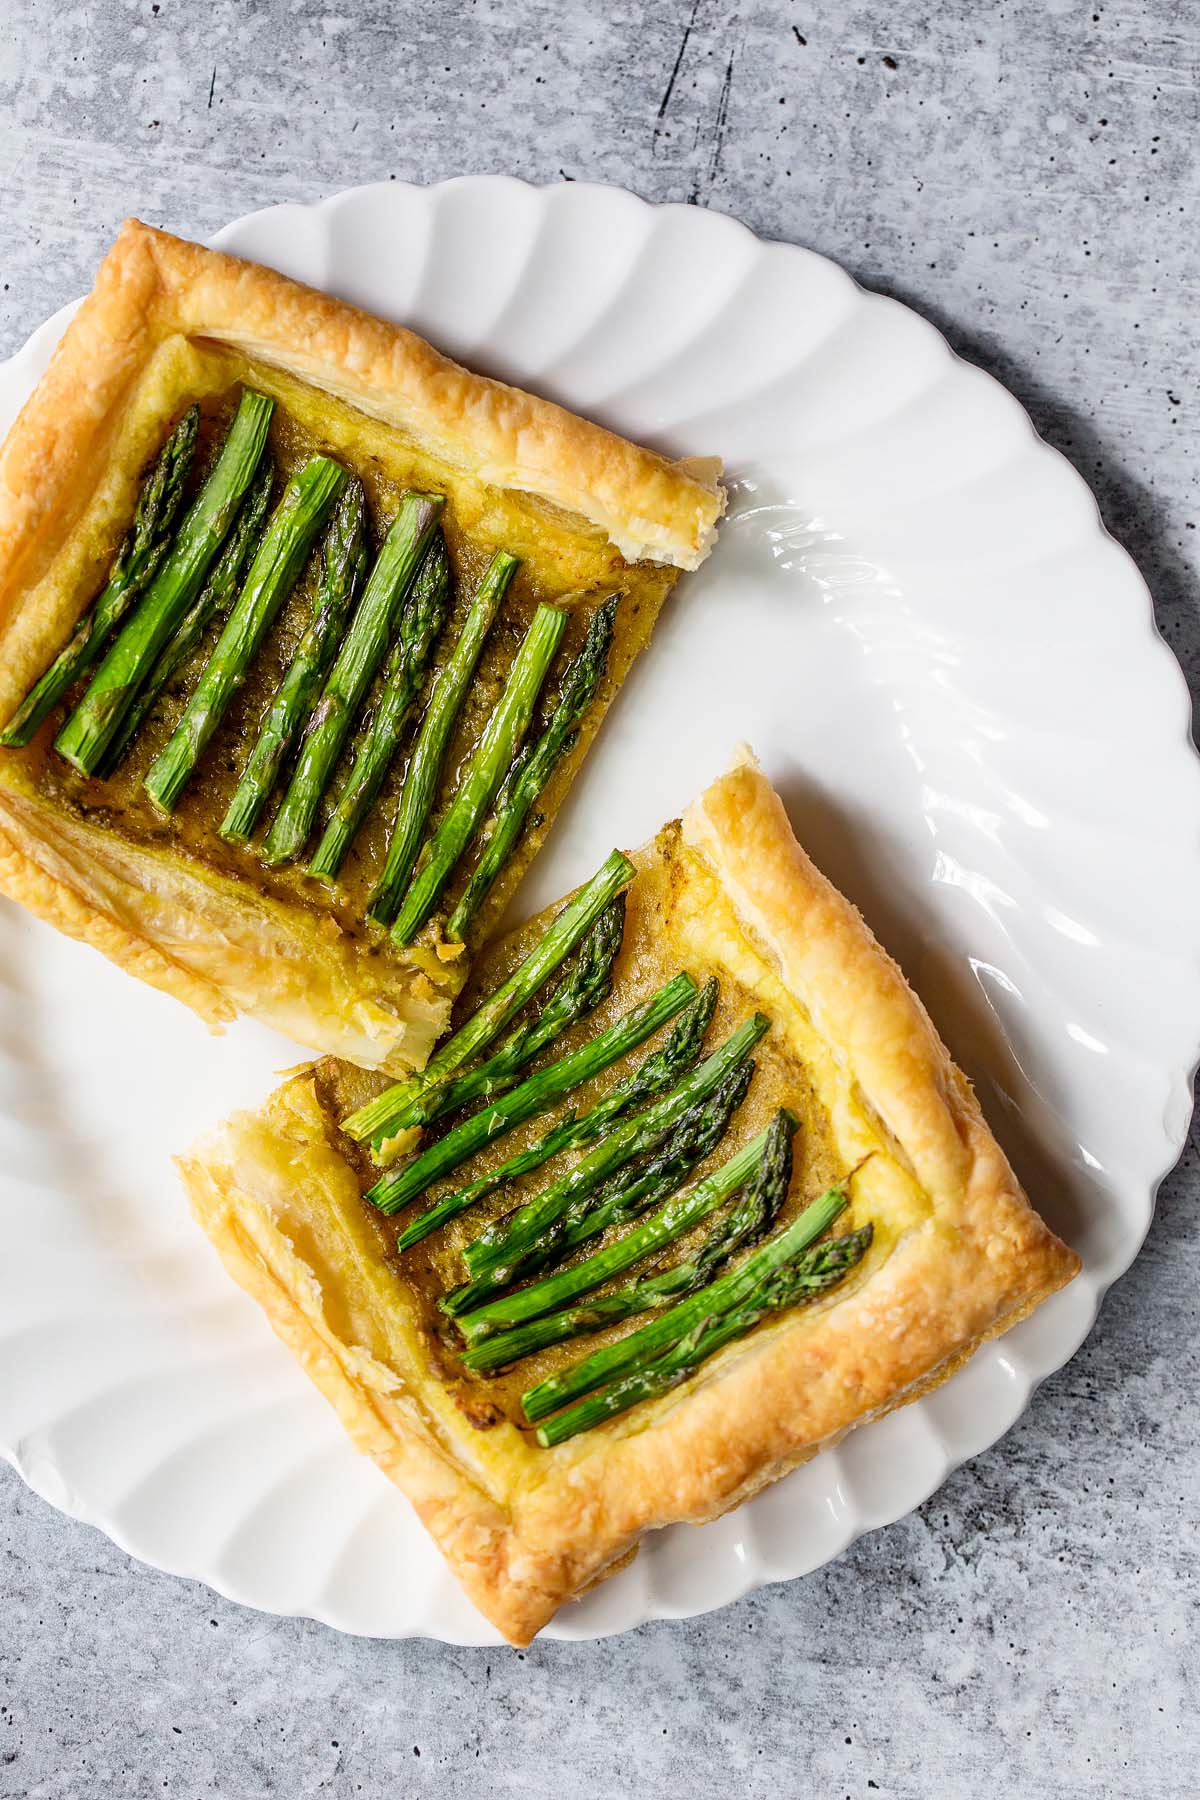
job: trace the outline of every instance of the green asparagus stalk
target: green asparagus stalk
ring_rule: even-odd
[[[445,934],[452,941],[463,942],[483,902],[517,842],[528,814],[562,757],[573,748],[578,737],[578,727],[604,675],[613,638],[619,595],[612,595],[594,614],[582,647],[565,672],[554,714],[536,743],[516,761],[498,796],[493,827],[467,886],[449,918]]]
[[[274,406],[273,400],[246,388],[216,463],[187,513],[156,576],[104,656],[83,697],[55,739],[55,748],[83,775],[93,775],[103,761],[127,711],[201,589],[209,569],[226,538],[260,462]]]
[[[597,872],[563,908],[523,962],[451,1036],[420,1073],[398,1083],[342,1121],[342,1129],[355,1140],[376,1145],[394,1135],[407,1108],[430,1087],[436,1085],[475,1056],[481,1053],[571,952],[616,894],[627,885],[635,873],[632,862],[615,849]]]
[[[409,943],[429,918],[443,890],[493,798],[527,731],[539,694],[567,624],[567,614],[555,608],[540,604],[509,672],[505,689],[490,717],[447,812],[430,840],[392,928],[392,936],[401,946]]]
[[[626,1286],[485,1339],[463,1357],[466,1365],[477,1372],[490,1371],[564,1339],[595,1331],[643,1311],[663,1306],[705,1284],[719,1265],[768,1228],[774,1217],[752,1192],[718,1225],[694,1258],[660,1274],[637,1279]],[[614,1182],[613,1192],[572,1223],[557,1246],[562,1254],[614,1225],[626,1225],[652,1205],[670,1197],[681,1186],[694,1167],[716,1148],[749,1084],[754,1065],[751,1061],[736,1068],[712,1097],[685,1120],[678,1135],[634,1179]]]
[[[606,1031],[546,1067],[468,1117],[403,1167],[382,1177],[366,1192],[366,1197],[388,1216],[421,1194],[432,1183],[522,1122],[548,1109],[556,1101],[627,1054],[682,1009],[696,989],[690,976],[681,972],[647,1001],[631,1009]]]
[[[384,926],[392,924],[410,880],[425,826],[435,796],[452,730],[474,675],[481,651],[519,561],[502,551],[493,558],[476,593],[453,652],[437,678],[411,752],[384,869],[368,906],[368,917]]]
[[[497,1098],[517,1084],[521,1071],[568,1027],[589,1015],[607,996],[611,987],[612,968],[622,943],[626,896],[622,893],[609,903],[581,943],[564,976],[535,1017],[516,1026],[485,1061],[462,1074],[450,1076],[442,1085],[428,1088],[407,1108],[394,1129],[405,1129],[421,1125],[472,1102]]]
[[[312,875],[330,882],[335,878],[394,761],[406,725],[422,689],[437,640],[445,624],[452,593],[451,570],[443,541],[438,533],[424,559],[383,673],[377,707],[362,736],[350,771],[340,791],[308,871]]]
[[[373,568],[308,725],[291,779],[265,842],[262,859],[271,867],[299,857],[310,835],[319,803],[332,777],[347,738],[394,633],[401,612],[444,507],[443,496],[414,492],[406,493]]]
[[[470,1296],[461,1288],[446,1298],[458,1298],[452,1311],[465,1338],[472,1345],[507,1328],[556,1310],[631,1266],[635,1261],[677,1239],[753,1177],[769,1139],[765,1132],[683,1196],[672,1199],[621,1238],[567,1270],[547,1276],[532,1285],[507,1294],[495,1291],[511,1271],[498,1271],[488,1292],[485,1278],[476,1278]],[[795,1129],[795,1121],[785,1114],[790,1129]],[[476,1305],[476,1295],[483,1297],[484,1304]]]
[[[263,458],[229,536],[201,592],[186,613],[122,721],[97,772],[107,779],[118,767],[163,692],[195,651],[212,621],[228,612],[257,548],[270,503],[275,471],[270,456]]]
[[[502,1186],[521,1177],[579,1141],[575,1134],[582,1122],[574,1111],[568,1111],[540,1140],[461,1189],[452,1190],[411,1221],[397,1236],[397,1251],[407,1250],[453,1218]]]
[[[586,1195],[594,1194],[601,1181],[635,1158],[655,1150],[679,1125],[695,1103],[715,1091],[769,1027],[768,1019],[755,1013],[720,1048],[697,1066],[674,1090],[642,1112],[615,1125],[600,1143],[546,1190],[505,1219],[496,1222],[497,1228],[474,1239],[465,1257],[473,1279],[438,1302],[451,1316],[460,1317],[508,1286],[531,1252],[538,1252],[553,1242],[558,1221]]]
[[[319,531],[346,481],[346,471],[332,459],[320,456],[311,459],[287,484],[225,626],[172,735],[147,772],[144,787],[156,807],[171,813],[236,693],[243,685],[268,629],[300,575]]]
[[[731,1119],[747,1093],[756,1064],[750,1059],[735,1065],[714,1092],[693,1107],[663,1146],[634,1170],[624,1169],[594,1192],[575,1202],[522,1267],[522,1275],[560,1262],[579,1245],[604,1232],[631,1223],[656,1204],[665,1200],[682,1185],[691,1169],[715,1150],[726,1134]]]
[[[366,575],[370,555],[366,498],[361,482],[354,478],[345,486],[327,526],[321,548],[321,571],[309,624],[303,634],[285,676],[266,710],[257,740],[243,770],[219,831],[222,837],[235,842],[248,841],[273,790],[282,767],[310,713],[339,641],[354,597]]]
[[[535,705],[567,626],[567,614],[554,607],[538,607],[509,671],[509,677],[449,807],[426,849],[391,930],[395,943],[410,943],[424,925],[491,802],[529,727]]]
[[[708,979],[659,1051],[646,1059],[626,1082],[617,1086],[593,1109],[598,1122],[588,1141],[601,1136],[619,1115],[627,1120],[642,1106],[674,1094],[691,1075],[716,1005],[719,989],[716,979]],[[496,1265],[496,1250],[533,1222],[533,1213],[542,1207],[545,1195],[492,1220],[463,1251],[468,1271],[475,1276]],[[583,1185],[583,1194],[591,1197],[597,1184],[591,1181]],[[573,1209],[574,1196],[569,1196],[563,1212]]]
[[[717,1147],[747,1090],[755,1068],[751,1060],[735,1063],[712,1094],[698,1100],[658,1149],[631,1168],[622,1162],[615,1173],[595,1188],[586,1187],[552,1227],[542,1234],[534,1246],[499,1269],[482,1272],[449,1296],[448,1312],[463,1313],[492,1300],[515,1283],[559,1263],[575,1247],[611,1227],[627,1224],[678,1189],[692,1168]]]
[[[34,685],[0,734],[0,746],[24,747],[75,680],[95,661],[104,645],[157,573],[169,549],[170,531],[194,460],[200,409],[195,404],[186,411],[162,447],[140,491],[132,527],[118,551],[103,590],[76,625],[69,640]]]
[[[617,1377],[675,1343],[706,1316],[741,1304],[760,1282],[821,1237],[848,1204],[844,1191],[832,1188],[804,1209],[792,1223],[739,1264],[666,1312],[656,1316],[634,1332],[542,1382],[521,1398],[530,1421],[539,1419],[590,1390]],[[756,1184],[790,1181],[790,1134],[796,1122],[777,1113],[761,1145]],[[663,1211],[691,1211],[692,1195],[685,1195]],[[650,1233],[650,1250],[662,1246],[664,1226]],[[655,1220],[646,1220],[622,1244],[646,1232]]]
[[[614,1119],[675,1085],[697,1057],[715,1006],[718,984],[711,979],[679,1016],[664,1044],[580,1118],[571,1111],[537,1142],[458,1191],[448,1194],[411,1222],[399,1236],[396,1245],[401,1252],[500,1187],[517,1180],[562,1152],[596,1140]]]
[[[769,1314],[815,1300],[842,1280],[865,1255],[874,1233],[870,1222],[858,1230],[816,1245],[774,1272],[740,1304],[722,1313],[707,1314],[661,1356],[628,1371],[625,1375],[569,1407],[539,1427],[536,1438],[544,1448],[550,1448],[625,1411],[641,1401],[662,1396],[692,1377],[701,1365],[729,1343],[745,1336]]]

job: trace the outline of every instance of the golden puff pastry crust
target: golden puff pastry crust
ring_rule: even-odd
[[[817,1305],[787,1314],[724,1350],[678,1390],[546,1451],[512,1421],[476,1426],[454,1399],[399,1265],[387,1260],[310,1073],[293,1078],[260,1111],[237,1116],[180,1163],[196,1214],[236,1280],[263,1305],[276,1331],[337,1410],[350,1436],[407,1495],[475,1604],[515,1644],[526,1644],[562,1604],[620,1565],[653,1527],[714,1518],[846,1433],[940,1383],[983,1342],[1019,1320],[1077,1272],[1079,1260],[1036,1215],[918,1000],[851,904],[822,876],[795,841],[780,800],[753,761],[743,758],[684,814],[673,881],[680,899],[671,926],[680,954],[760,995],[817,1095],[853,1195],[853,1217],[876,1223],[873,1249],[850,1278]],[[645,877],[661,853],[656,847],[638,857]]]
[[[641,578],[638,603],[624,608],[606,684],[545,796],[540,818],[488,901],[493,920],[534,851],[626,669],[647,639],[674,569],[695,566],[708,551],[723,503],[715,462],[672,463],[558,407],[457,366],[413,334],[270,271],[129,220],[0,451],[0,717],[6,717],[65,640],[99,585],[137,498],[139,473],[160,444],[165,421],[188,399],[211,397],[232,379],[254,378],[321,430],[321,405],[344,409],[329,426],[332,452],[354,458],[358,420],[360,461],[378,468],[384,434],[419,451],[454,492],[457,509],[485,545],[514,525],[528,537],[513,545],[524,558],[542,537],[545,565],[565,589],[594,570],[603,545],[605,582],[618,587],[626,567],[614,550],[672,567]],[[245,1010],[309,1047],[397,1073],[421,1064],[445,1024],[468,965],[414,957],[340,929],[318,896],[264,894],[164,842],[130,841],[93,814],[57,804],[39,776],[46,749],[36,743],[27,751],[0,752],[0,891],[192,1007],[213,1027]]]

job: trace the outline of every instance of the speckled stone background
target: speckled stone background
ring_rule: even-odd
[[[537,180],[587,177],[734,213],[759,232],[808,244],[931,317],[964,355],[999,374],[1093,485],[1108,524],[1139,561],[1194,690],[1200,678],[1197,560],[1200,11],[1187,0],[942,0],[782,5],[781,0],[432,1],[112,0],[1,0],[0,355],[79,290],[126,212],[199,236],[248,209],[389,175],[419,181],[494,169]],[[1163,1189],[1149,1243],[1076,1360],[1044,1386],[1021,1425],[907,1521],[862,1542],[815,1578],[762,1592],[714,1616],[586,1646],[544,1645],[523,1654],[349,1640],[317,1626],[254,1615],[133,1563],[94,1532],[59,1517],[0,1469],[0,1800],[117,1800],[126,1796],[490,1795],[883,1796],[1184,1796],[1198,1791],[1197,1505],[1200,1491],[1196,1139]]]

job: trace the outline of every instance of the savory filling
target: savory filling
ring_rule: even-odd
[[[383,1252],[420,1302],[433,1360],[471,1422],[484,1425],[506,1417],[550,1446],[680,1384],[723,1347],[784,1310],[825,1295],[861,1261],[872,1240],[872,1224],[853,1215],[851,1170],[838,1157],[827,1113],[803,1059],[732,971],[679,966],[679,841],[672,827],[640,873],[617,852],[554,918],[517,937],[467,997],[464,1020],[421,1075],[391,1086],[334,1062],[322,1066],[318,1092],[357,1169]]]
[[[499,493],[332,397],[218,347],[189,346],[191,392],[142,480],[135,514],[100,591],[0,732],[0,745],[19,755],[37,793],[73,815],[138,843],[175,847],[268,893],[320,909],[372,944],[475,941],[505,902],[598,719],[674,577],[674,570],[627,564],[597,532],[531,496]]]

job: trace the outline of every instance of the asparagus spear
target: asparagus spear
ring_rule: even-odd
[[[385,654],[400,613],[444,507],[444,497],[410,491],[404,497],[371,573],[312,715],[285,795],[266,839],[262,859],[273,866],[299,856],[308,840],[318,807],[373,678]]]
[[[590,1135],[599,1137],[618,1113],[626,1118],[646,1103],[676,1093],[692,1071],[714,1011],[718,994],[718,983],[710,977],[657,1055],[644,1061],[623,1086],[618,1086],[599,1105],[600,1124]],[[464,1258],[470,1274],[479,1274],[496,1265],[498,1248],[533,1224],[535,1212],[540,1215],[545,1195],[492,1220],[464,1250]],[[533,1235],[539,1238],[550,1225],[548,1206],[545,1221]],[[588,1181],[583,1188],[584,1196],[592,1196],[597,1183]],[[572,1192],[561,1211],[572,1211],[576,1197]],[[742,1059],[734,1056],[732,1066]]]
[[[491,715],[447,811],[428,844],[392,927],[392,936],[401,945],[408,944],[432,914],[443,889],[492,800],[526,733],[538,696],[565,630],[567,614],[544,604],[538,606],[532,622],[511,667],[505,689]]]
[[[376,1144],[393,1135],[408,1106],[430,1086],[439,1085],[448,1075],[486,1048],[557,967],[563,962],[617,892],[627,886],[635,871],[631,861],[615,849],[597,872],[564,907],[523,962],[434,1055],[423,1072],[395,1085],[342,1121],[342,1129],[356,1141]]]
[[[505,1293],[515,1273],[525,1265],[526,1257],[514,1258],[514,1265],[483,1274],[444,1295],[438,1306],[456,1321],[470,1347],[546,1313],[559,1311],[575,1298],[629,1267],[634,1261],[678,1237],[737,1191],[754,1173],[767,1139],[764,1131],[727,1162],[705,1178],[680,1199],[671,1200],[623,1238],[566,1271],[551,1275],[513,1293]],[[684,1221],[676,1231],[672,1228],[682,1213]]]
[[[15,747],[25,746],[73,682],[95,661],[104,645],[154,577],[169,549],[170,531],[194,459],[199,419],[199,405],[189,407],[164,443],[141,489],[132,527],[120,547],[102,591],[77,624],[69,640],[28,693],[0,735],[0,746]]]
[[[571,1111],[536,1143],[458,1191],[450,1193],[410,1223],[397,1239],[398,1250],[405,1250],[451,1218],[504,1185],[523,1177],[564,1151],[595,1140],[615,1118],[676,1084],[697,1057],[717,999],[717,982],[710,980],[679,1016],[662,1048],[645,1058],[634,1073],[615,1085],[605,1097],[580,1118]]]
[[[608,1326],[634,1314],[667,1304],[707,1282],[717,1267],[771,1224],[774,1214],[752,1193],[721,1221],[694,1258],[658,1275],[640,1278],[619,1289],[483,1340],[463,1357],[467,1366],[478,1372],[495,1369],[549,1345]],[[613,1225],[626,1225],[650,1206],[669,1197],[683,1184],[691,1170],[719,1144],[752,1076],[754,1063],[745,1063],[736,1068],[708,1102],[694,1109],[677,1136],[633,1179],[614,1182],[612,1192],[571,1224],[556,1247],[562,1254]]]
[[[626,896],[622,893],[609,903],[581,943],[574,960],[535,1018],[515,1026],[487,1060],[462,1074],[450,1077],[441,1085],[426,1089],[405,1111],[393,1127],[394,1131],[421,1125],[478,1099],[493,1100],[517,1084],[520,1071],[570,1025],[589,1015],[606,997],[611,987],[612,968],[622,943]]]
[[[424,828],[434,799],[451,733],[502,599],[518,565],[517,559],[501,551],[493,558],[481,582],[451,656],[437,678],[409,760],[383,873],[372,895],[367,916],[382,925],[391,925],[410,879]]]
[[[210,566],[222,546],[260,462],[274,406],[273,400],[246,388],[217,461],[187,513],[158,573],[102,660],[83,697],[55,739],[55,747],[79,772],[90,776],[100,766],[130,706],[200,590]]]
[[[366,500],[361,482],[354,478],[345,485],[325,531],[321,554],[321,572],[311,618],[284,677],[263,718],[258,738],[243,770],[219,831],[223,838],[238,842],[248,841],[277,781],[283,764],[311,710],[338,643],[355,593],[360,587],[370,560]]]
[[[761,1281],[821,1237],[848,1204],[844,1191],[834,1188],[811,1203],[792,1223],[739,1264],[666,1312],[656,1316],[634,1332],[542,1382],[522,1396],[522,1404],[531,1422],[598,1386],[616,1378],[675,1343],[706,1316],[741,1304]],[[767,1129],[759,1151],[756,1185],[790,1181],[790,1134],[796,1122],[781,1112]],[[674,1210],[690,1211],[691,1194],[674,1203]],[[646,1221],[627,1237],[635,1238],[654,1222]],[[659,1228],[653,1250],[665,1241]]]
[[[478,911],[521,834],[526,817],[561,758],[573,748],[578,737],[578,727],[604,675],[613,638],[619,595],[613,595],[593,614],[584,643],[564,674],[555,711],[540,738],[514,765],[498,796],[493,827],[470,879],[447,924],[446,935],[451,941],[463,941]]]
[[[245,572],[257,549],[274,482],[274,467],[269,456],[263,458],[229,536],[201,592],[186,613],[172,639],[160,653],[151,672],[122,721],[97,772],[105,779],[118,767],[161,694],[197,648],[212,620],[226,613],[240,587]]]
[[[407,1250],[454,1217],[500,1187],[541,1166],[544,1162],[581,1141],[576,1134],[583,1122],[574,1111],[569,1111],[537,1142],[461,1189],[452,1190],[415,1218],[397,1236],[397,1250]]]
[[[874,1233],[870,1222],[858,1230],[817,1245],[773,1273],[740,1304],[723,1313],[707,1314],[664,1354],[627,1372],[624,1376],[583,1399],[540,1426],[536,1435],[541,1446],[550,1448],[625,1411],[642,1400],[659,1397],[689,1379],[704,1362],[729,1343],[744,1336],[768,1314],[814,1300],[844,1278],[865,1254]]]
[[[756,1013],[668,1094],[644,1111],[616,1125],[599,1144],[546,1190],[497,1225],[499,1229],[475,1239],[465,1257],[474,1279],[442,1298],[438,1305],[457,1318],[505,1289],[529,1256],[552,1243],[559,1220],[585,1196],[593,1194],[601,1181],[638,1156],[656,1149],[677,1127],[695,1103],[713,1092],[767,1030],[770,1021]],[[499,1318],[493,1325],[491,1312],[480,1330],[463,1328],[471,1339],[510,1321]],[[520,1311],[517,1319],[534,1314]]]
[[[502,1293],[513,1273],[509,1267],[479,1278],[446,1296],[439,1304],[456,1318],[461,1332],[472,1345],[507,1328],[556,1310],[622,1271],[643,1256],[675,1240],[740,1188],[756,1171],[768,1138],[765,1131],[681,1198],[671,1200],[627,1234],[580,1263],[513,1293]],[[785,1114],[793,1130],[795,1121]]]
[[[735,1065],[714,1092],[695,1105],[681,1122],[678,1130],[638,1168],[622,1170],[593,1193],[583,1196],[569,1209],[522,1266],[522,1274],[538,1271],[558,1262],[584,1242],[612,1228],[625,1226],[678,1190],[692,1168],[715,1150],[727,1131],[729,1122],[748,1090],[756,1064],[750,1059]]]
[[[383,1176],[367,1192],[365,1197],[389,1216],[454,1167],[524,1121],[548,1109],[554,1102],[628,1053],[681,1010],[696,989],[689,975],[681,972],[648,1000],[631,1009],[603,1033],[531,1076],[502,1097],[490,1101],[399,1170]]]
[[[450,567],[443,540],[438,533],[424,559],[384,671],[376,711],[364,731],[352,767],[340,791],[308,871],[311,875],[330,881],[335,878],[356,835],[376,800],[399,747],[402,733],[423,686],[437,639],[445,623],[452,592]]]
[[[244,683],[266,633],[304,567],[316,537],[347,479],[344,468],[328,457],[313,457],[287,484],[224,628],[170,739],[150,767],[143,785],[154,804],[164,812],[172,811],[233,698]]]

